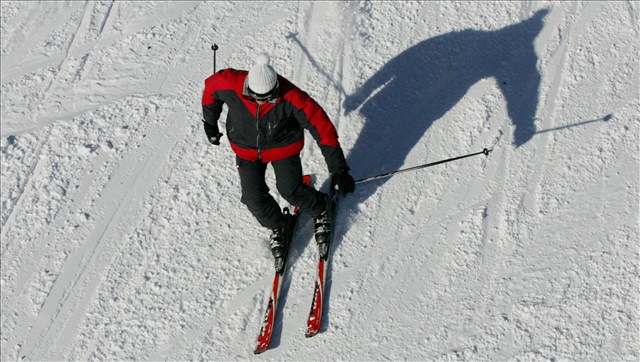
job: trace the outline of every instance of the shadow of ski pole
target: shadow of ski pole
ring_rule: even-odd
[[[561,130],[585,125],[592,123],[599,122],[607,122],[611,120],[614,116],[613,114],[609,114],[605,116],[600,118],[579,122],[572,124],[541,130],[536,131],[535,134],[539,134],[549,132]]]

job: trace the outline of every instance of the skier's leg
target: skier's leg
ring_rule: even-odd
[[[326,195],[316,190],[312,187],[305,185],[302,180],[302,170],[301,161],[299,155],[295,155],[286,159],[272,162],[276,178],[276,186],[279,192],[290,204],[298,206],[303,210],[309,212],[313,218],[326,209],[327,203]]]
[[[241,187],[242,193],[241,202],[247,206],[250,211],[262,226],[272,229],[282,226],[286,220],[283,215],[278,204],[270,194],[269,189],[265,181],[266,164],[259,161],[248,161],[236,157],[237,168],[240,176]]]

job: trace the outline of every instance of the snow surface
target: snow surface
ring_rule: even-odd
[[[329,273],[325,333],[305,340],[304,324],[311,300],[316,252],[308,217],[304,217],[293,248],[281,324],[276,328],[275,348],[256,358],[296,360],[640,360],[639,144],[640,6],[638,2],[189,2],[0,2],[1,14],[1,360],[120,360],[251,359],[272,274],[272,258],[266,244],[266,233],[239,202],[239,184],[228,142],[217,148],[207,142],[200,125],[202,80],[212,73],[211,43],[219,44],[218,67],[248,68],[259,51],[268,51],[277,70],[319,100],[336,125],[355,177],[360,177],[495,147],[490,157],[479,156],[359,186],[356,193],[342,200]],[[305,170],[317,174],[317,187],[326,179],[326,167],[318,148],[309,138],[302,155]]]

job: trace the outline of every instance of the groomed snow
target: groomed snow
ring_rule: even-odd
[[[59,2],[1,1],[1,15],[1,360],[229,360],[244,359],[305,360],[553,360],[636,361],[640,359],[640,64],[640,7],[638,2],[143,2],[133,1]],[[361,185],[354,194],[341,200],[329,274],[325,331],[312,339],[304,338],[305,321],[311,301],[316,253],[309,218],[304,216],[292,250],[281,325],[276,328],[275,348],[257,357],[252,354],[272,274],[272,258],[266,243],[267,234],[239,201],[239,184],[228,140],[220,148],[208,144],[200,125],[202,81],[211,74],[213,42],[219,44],[217,67],[248,68],[258,52],[268,51],[277,70],[319,101],[336,125],[355,178],[492,148],[493,153]],[[309,137],[303,153],[303,165],[321,187],[328,174],[319,149]]]

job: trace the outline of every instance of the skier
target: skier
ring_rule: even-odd
[[[300,155],[304,141],[303,127],[309,131],[319,146],[331,174],[331,186],[336,188],[343,195],[354,191],[355,185],[339,143],[336,129],[321,106],[306,93],[278,74],[270,64],[269,56],[263,53],[258,56],[254,65],[247,71],[228,68],[217,72],[206,79],[202,100],[204,132],[212,145],[219,145],[221,136],[217,123],[221,113],[223,103],[227,104],[228,110],[226,130],[230,145],[236,156],[236,162],[241,184],[241,199],[261,225],[271,230],[270,247],[275,259],[276,270],[282,270],[293,227],[293,216],[283,213],[264,182],[267,164],[271,163],[276,177],[276,187],[281,196],[291,204],[299,207],[313,216],[316,242],[321,243],[331,231],[330,204],[328,196],[303,183]]]

